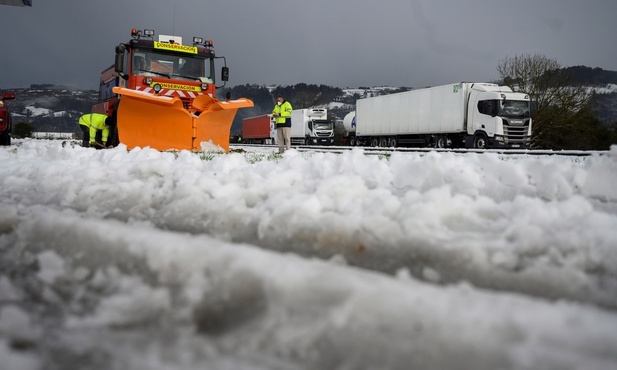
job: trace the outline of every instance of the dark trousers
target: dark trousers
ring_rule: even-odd
[[[89,127],[88,127],[84,125],[80,125],[81,130],[82,128],[83,137],[82,146],[87,148],[88,146],[89,148]]]
[[[87,148],[90,147],[89,142],[90,142],[89,127],[88,127],[84,125],[80,125],[81,129],[82,129],[83,137],[82,146]],[[98,129],[94,140],[100,143],[102,142],[102,131],[99,130]],[[101,147],[97,146],[94,148],[99,149]]]
[[[109,127],[109,132],[107,144],[107,147],[114,147],[118,145],[119,144],[119,140],[117,132],[117,126],[114,125]]]

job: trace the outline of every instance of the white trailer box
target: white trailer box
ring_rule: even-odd
[[[428,134],[437,133],[445,133],[464,132],[465,113],[466,102],[464,90],[453,94],[453,85],[436,87],[368,98],[358,100],[356,104],[356,135],[360,136],[371,135],[402,135],[424,133]]]

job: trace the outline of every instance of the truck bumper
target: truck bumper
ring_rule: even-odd
[[[526,138],[522,140],[513,141],[509,141],[508,139],[501,136],[496,136],[488,139],[488,143],[490,148],[499,149],[530,149],[531,141],[530,139]]]
[[[334,138],[313,138],[309,141],[311,141],[311,144],[318,145],[332,145],[334,142]]]

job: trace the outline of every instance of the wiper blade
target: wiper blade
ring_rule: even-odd
[[[161,76],[166,77],[169,79],[171,79],[171,75],[170,74],[160,73],[162,72],[157,72],[149,70],[141,69],[137,69],[140,71],[144,72],[153,73],[153,74]]]
[[[196,80],[200,80],[200,77],[198,76],[191,76],[179,74],[172,74],[172,76],[174,76],[190,79]]]

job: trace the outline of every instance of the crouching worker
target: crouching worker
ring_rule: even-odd
[[[80,116],[79,123],[83,133],[83,147],[94,147],[97,149],[101,149],[106,148],[110,130],[115,124],[114,119],[104,114],[96,113],[91,113]]]

